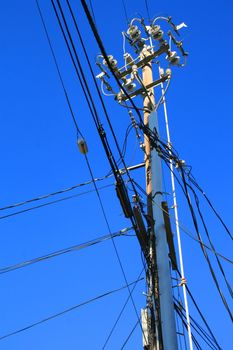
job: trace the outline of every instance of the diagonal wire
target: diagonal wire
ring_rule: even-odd
[[[28,330],[51,320],[64,315],[81,307],[91,303],[100,299],[127,288],[137,282],[138,281],[134,281],[129,284],[126,285],[116,289],[112,290],[100,295],[71,307],[43,319],[37,322],[31,324],[22,328],[6,334],[2,336],[0,336],[0,341],[10,337]],[[139,279],[143,281],[144,278]]]
[[[149,9],[148,0],[145,0],[145,5],[148,18],[149,23],[151,19],[150,18],[150,14]]]
[[[131,24],[130,23],[128,16],[126,7],[126,3],[125,0],[122,0],[122,4],[124,11],[124,13],[127,25]]]
[[[91,93],[89,88],[80,62],[78,57],[77,52],[72,39],[66,20],[59,0],[56,0],[63,22],[73,50],[81,75],[81,77],[79,73],[74,59],[72,59],[80,82],[83,88],[87,101],[89,101],[88,105],[91,112],[97,128],[98,128],[99,119],[98,116]],[[105,221],[110,234],[111,232],[110,226],[105,212],[102,200],[95,182],[93,182],[94,187],[96,192]],[[118,252],[114,239],[112,239],[113,244],[116,255],[126,284],[128,284],[125,272]],[[68,48],[69,49],[69,43],[68,42],[56,8],[55,4],[53,0],[51,0],[60,27]],[[85,153],[85,157],[88,168],[91,175],[92,179],[94,179],[93,173],[87,156]],[[140,320],[135,303],[131,294],[131,300],[138,320]],[[129,294],[131,289],[128,288]],[[84,82],[85,87],[84,89],[83,83]],[[87,93],[89,97],[88,100]],[[70,49],[69,52],[71,53]],[[92,104],[92,108],[91,105],[89,105]],[[83,78],[83,82],[82,81]]]
[[[12,213],[6,215],[0,216],[0,220],[4,219],[21,214],[27,212],[44,207],[61,202],[75,198],[79,197],[80,196],[85,195],[89,193],[96,191],[92,189],[92,190],[85,191],[80,193],[69,196],[59,199],[45,203],[40,205],[34,206],[30,208],[25,209]],[[113,184],[109,184],[98,188],[100,190],[114,186]]]
[[[213,249],[211,247],[204,243],[193,235],[184,225],[180,223],[180,220],[178,224],[180,228],[184,233],[185,233],[193,240],[198,243],[202,243],[202,244],[204,247],[212,252],[223,259],[224,260],[232,264],[233,264],[233,261],[227,257]],[[152,200],[154,203],[156,205],[165,213],[169,215],[170,218],[175,224],[176,222],[175,218],[171,216],[169,212],[168,212],[157,203]],[[136,185],[143,194],[146,195],[146,193],[144,189],[134,180],[135,185]]]
[[[69,253],[81,250],[88,247],[104,242],[112,238],[113,237],[126,236],[129,231],[133,230],[133,228],[126,228],[119,231],[112,233],[112,235],[105,235],[95,239],[76,245],[53,252],[33,259],[16,264],[12,265],[2,268],[0,268],[0,275],[3,274],[22,268],[29,266],[36,263],[50,259],[56,257]]]
[[[64,83],[59,67],[56,57],[55,52],[52,45],[48,32],[44,19],[42,13],[38,0],[36,0],[36,3],[37,7],[42,23],[46,36],[48,42],[52,55],[56,68],[58,74],[63,90],[68,106],[75,126],[78,134],[79,134],[83,137],[81,132],[79,128],[69,99],[67,91],[65,87]]]
[[[129,294],[120,312],[111,329],[108,336],[105,341],[104,346],[103,344],[102,350],[104,350],[106,347],[116,327],[118,323],[119,322],[122,315],[130,299],[130,295]],[[137,285],[137,283],[136,282],[131,290],[131,294],[132,294]],[[144,271],[144,267],[143,269],[140,273],[138,277],[138,281],[139,280],[141,276]]]
[[[128,342],[132,336],[137,327],[139,323],[139,322],[138,320],[134,326],[126,339],[121,348],[121,350],[124,349]]]
[[[0,211],[2,211],[15,208],[27,204],[38,201],[46,199],[54,196],[72,191],[75,189],[91,184],[93,181],[94,180],[89,180],[84,182],[83,182],[67,188],[47,194],[43,195],[30,199],[20,202],[9,205],[2,207],[0,207]],[[95,182],[102,181],[108,178],[114,176],[111,174],[107,174],[107,175],[102,177],[96,178],[94,179]]]

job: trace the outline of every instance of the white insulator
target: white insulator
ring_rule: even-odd
[[[134,61],[132,57],[129,53],[125,53],[124,55],[124,59],[125,59],[127,64],[132,65],[134,64]]]
[[[88,148],[86,142],[83,138],[79,138],[77,141],[78,146],[80,153],[85,154],[89,153],[88,152]]]
[[[171,63],[169,64],[175,65],[179,65],[180,59],[181,58],[177,55],[176,51],[170,51],[168,55],[167,54],[166,59]]]
[[[172,70],[169,68],[166,69],[166,74],[169,76],[173,75],[172,74]]]
[[[117,60],[115,59],[114,58],[112,55],[108,55],[108,59],[109,63],[112,68],[116,68],[117,64]],[[104,59],[103,62],[104,65],[108,67],[109,66],[107,61]]]
[[[140,36],[141,32],[137,26],[133,25],[131,25],[128,30],[127,33],[133,40],[138,40],[136,39],[140,38]]]
[[[154,40],[158,40],[162,39],[163,35],[163,31],[161,30],[159,25],[154,25],[156,26],[152,26],[150,30],[150,33],[152,37]]]

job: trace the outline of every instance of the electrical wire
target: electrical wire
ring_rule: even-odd
[[[66,30],[67,33],[77,62],[79,68],[80,74],[79,73],[72,54],[62,25],[56,8],[53,0],[52,1],[52,5],[59,24],[68,49],[73,63],[78,77],[88,104],[91,113],[95,122],[97,129],[98,127],[98,118],[95,106],[89,89],[78,57],[75,47],[65,19],[61,5],[59,0],[57,0],[57,4],[59,8]],[[111,232],[110,229],[101,200],[96,184],[94,182],[94,186],[99,199],[103,214],[104,214],[105,219],[106,223],[109,228],[109,232]],[[113,239],[112,241],[114,244],[115,250],[117,254],[118,258],[126,283],[128,283],[127,282],[123,267],[120,260],[114,241]],[[92,179],[94,179],[90,166],[89,162],[85,154],[86,161],[89,169],[89,170],[92,175]],[[136,313],[137,315],[137,312],[136,307],[132,298],[131,298]],[[83,86],[82,80],[83,79],[84,84]],[[84,87],[85,84],[85,89]]]
[[[89,2],[92,14],[93,20],[94,18],[95,26],[96,24],[97,26],[96,21],[94,10],[92,3],[92,2],[93,1],[89,0]]]
[[[215,248],[210,237],[210,235],[207,226],[200,208],[199,200],[197,195],[192,186],[188,185],[188,186],[191,190],[194,196],[195,201],[199,215],[205,231],[208,240],[213,252],[215,252]],[[227,278],[217,254],[214,253],[217,261],[218,266],[226,284],[229,292],[232,298],[233,298],[233,292],[230,283],[228,282]]]
[[[133,228],[126,228],[119,231],[115,232],[110,235],[105,235],[95,239],[83,243],[59,250],[56,251],[42,256],[32,259],[16,264],[12,265],[2,268],[0,268],[0,275],[3,274],[14,271],[15,270],[29,266],[36,263],[40,262],[72,252],[81,250],[88,247],[104,242],[112,238],[112,237],[127,236],[127,233],[133,230]]]
[[[217,347],[215,346],[217,345],[213,344],[213,340],[207,335],[199,325],[193,318],[190,314],[191,324],[191,326],[192,328],[211,349],[216,350],[221,350],[221,348]],[[187,322],[185,319],[184,309],[183,306],[178,303],[177,304],[177,300],[175,297],[174,307],[175,305],[175,310],[178,311],[179,309],[179,316],[183,318],[185,321],[187,327]]]
[[[124,11],[126,22],[128,26],[130,22],[128,16],[126,7],[126,3],[125,0],[122,0],[122,3]]]
[[[140,122],[143,123],[143,120],[141,115],[139,111],[137,111],[137,109],[133,101],[125,89],[120,82],[112,68],[110,63],[105,49],[101,39],[99,35],[95,25],[93,21],[88,8],[85,0],[81,0],[82,5],[85,13],[86,15],[92,31],[102,54],[107,63],[110,70],[114,78],[119,86],[125,94],[129,100],[132,105],[135,109],[139,118]]]
[[[198,243],[201,243],[204,247],[220,257],[224,260],[232,264],[233,264],[233,260],[232,260],[220,253],[213,249],[202,241],[195,237],[190,230],[188,230],[181,222],[180,224],[180,219],[178,224],[181,230],[185,233],[193,240]],[[171,216],[170,212],[168,213],[165,209],[158,205],[158,203],[154,202],[152,198],[153,203],[159,207],[164,213],[169,214],[170,219],[175,223],[177,223],[176,222],[175,218]],[[146,195],[146,191],[135,181],[134,182],[135,184],[144,195]]]
[[[175,310],[180,318],[186,329],[187,329],[187,325],[186,321],[182,315],[182,314],[179,309],[178,306],[177,308],[175,304],[174,307],[175,305]],[[192,335],[192,338],[193,342],[195,345],[197,349],[198,350],[203,350],[198,341],[194,335]]]
[[[71,307],[43,319],[22,328],[6,334],[1,336],[0,337],[0,341],[10,337],[28,330],[33,328],[39,325],[56,318],[64,315],[81,307],[89,304],[100,299],[120,291],[127,288],[137,282],[138,281],[135,281],[116,289],[112,290],[100,295]],[[143,281],[144,278],[139,279]]]
[[[211,208],[221,223],[232,240],[233,240],[233,236],[221,217],[212,204],[210,200],[207,196],[203,189],[201,188],[195,179],[193,175],[189,175],[189,179],[202,194],[206,200],[208,204]]]
[[[122,308],[111,329],[106,339],[102,348],[102,350],[106,349],[106,347],[110,339],[113,334],[114,330],[115,330],[117,325],[120,320],[127,305],[130,299],[130,295],[128,295],[126,300]],[[131,290],[131,294],[133,293],[137,285],[137,283],[136,282]],[[138,281],[139,280],[141,276],[144,271],[144,267],[143,269],[140,273],[138,277]]]
[[[31,203],[46,199],[54,196],[69,192],[74,190],[80,187],[87,186],[85,185],[90,185],[93,181],[93,180],[89,180],[84,182],[83,182],[67,188],[47,194],[43,195],[30,199],[20,202],[5,206],[0,208],[0,211],[4,211],[10,209],[11,209],[25,205]],[[96,178],[94,180],[96,182],[102,181],[109,178],[113,176],[112,174],[106,175],[102,177]]]
[[[44,207],[61,202],[75,198],[80,196],[94,192],[95,190],[92,189],[92,190],[85,191],[74,195],[69,196],[59,199],[52,201],[36,206],[35,206],[25,209],[12,213],[6,215],[0,216],[0,220],[4,219],[21,214],[27,212]],[[99,190],[100,190],[114,186],[114,184],[111,184],[100,187],[99,186]]]
[[[148,18],[149,23],[150,21],[150,15],[148,1],[149,0],[145,0],[145,5]]]
[[[65,87],[64,82],[62,77],[61,72],[59,68],[58,62],[56,58],[55,52],[52,45],[50,37],[48,33],[47,27],[41,10],[38,0],[36,0],[36,3],[39,14],[46,36],[51,52],[55,65],[57,71],[63,90],[65,96],[71,115],[72,119],[78,134],[80,134],[82,138],[84,138],[78,126],[78,124],[75,117],[67,91]]]
[[[102,96],[98,87],[94,73],[88,55],[86,48],[83,41],[82,36],[78,27],[78,25],[71,7],[70,4],[69,0],[66,0],[66,2],[70,11],[79,39],[86,59],[90,70],[93,81],[103,109],[105,116],[112,134],[115,143],[120,157],[123,164],[126,170],[126,173],[131,183],[136,196],[137,196],[137,193],[132,181],[131,177],[127,169],[127,167],[123,157],[122,156],[119,144],[115,133],[109,116]],[[96,30],[96,28],[94,24],[93,22],[93,24]],[[89,11],[88,12],[90,15]],[[107,60],[108,62],[108,57]]]
[[[197,328],[198,328],[198,329],[202,334],[204,338],[210,342],[211,342],[211,346],[214,346],[214,349],[221,350],[221,349],[218,345],[216,348],[216,345],[213,340],[210,336],[198,323],[191,315],[190,318],[192,322],[192,326]],[[178,304],[177,306],[184,311],[184,309],[183,305],[180,304],[178,300],[175,301],[179,303]]]
[[[121,348],[121,350],[124,349],[127,344],[132,336],[137,327],[139,323],[139,322],[138,320],[127,337],[123,344]]]
[[[217,290],[219,294],[224,306],[228,313],[233,323],[233,316],[229,306],[225,297],[221,289],[215,273],[211,263],[208,255],[204,246],[200,242],[200,246],[204,256],[206,260],[212,277]],[[181,169],[181,175],[183,182],[186,195],[187,202],[189,207],[195,230],[197,234],[199,240],[202,242],[202,238],[200,234],[197,220],[190,198],[186,181],[185,182],[185,177],[184,172],[182,166]]]
[[[205,247],[202,246],[202,239],[200,235],[195,215],[193,208],[191,207],[191,203],[189,195],[187,192],[187,184],[184,177],[182,163],[179,165],[179,169],[180,167],[182,172],[181,178],[182,177],[184,193],[188,203],[192,217],[195,229],[198,236],[198,238],[201,242],[200,245],[201,247],[208,264],[211,274],[216,286],[224,305],[229,314],[232,320],[232,315],[226,299],[221,290],[219,284],[217,280],[217,277],[214,271],[208,256],[207,252],[205,251]],[[213,252],[215,253],[215,249],[210,238],[203,216],[200,210],[199,204],[197,196],[196,195],[195,199],[199,214],[208,239]],[[216,253],[215,256],[217,260],[219,268],[223,276],[224,280],[231,295],[232,297],[232,290],[230,285],[226,277],[225,273]],[[177,162],[178,165],[179,163],[179,159],[174,158]],[[172,161],[171,155],[170,158],[170,165]],[[171,154],[172,156],[172,152],[170,152]],[[158,136],[157,139],[158,141]],[[166,162],[166,157],[165,160]]]

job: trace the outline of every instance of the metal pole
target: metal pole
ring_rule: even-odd
[[[152,261],[155,260],[158,277],[158,291],[156,286],[154,286],[154,295],[157,296],[159,303],[160,321],[162,332],[162,338],[163,350],[178,350],[173,300],[168,251],[164,221],[161,209],[162,195],[162,170],[161,159],[155,149],[151,151],[150,142],[147,137],[145,137],[146,169],[146,188],[148,200],[148,216],[152,218],[153,222],[152,228],[152,232],[155,236],[155,251],[152,250]],[[152,131],[155,127],[158,133],[158,126],[157,113],[152,111],[151,113],[146,111],[144,114],[144,122]],[[143,69],[143,82],[146,87],[149,84],[153,81],[151,64],[147,64]],[[152,109],[151,102],[154,103],[153,89],[147,93],[151,96],[145,96],[144,105],[147,109]],[[152,242],[152,236],[150,240]]]
[[[179,224],[178,210],[176,193],[174,173],[174,169],[173,165],[172,160],[170,160],[169,165],[170,169],[172,189],[173,199],[173,203],[175,219],[176,228],[177,242],[178,246],[179,258],[181,278],[181,282],[183,293],[185,311],[186,315],[187,327],[189,342],[189,350],[193,350],[192,334],[191,329],[188,304],[186,286],[186,281],[184,271],[183,257],[182,250],[180,231]],[[166,100],[165,96],[164,96],[163,101],[165,121],[167,137],[168,145],[169,149],[172,147],[168,119],[166,104]],[[161,87],[162,95],[164,95],[164,89],[163,84],[164,83],[161,83]],[[161,73],[163,73],[163,71],[159,66],[159,71],[161,77]],[[171,154],[171,151],[168,152]]]

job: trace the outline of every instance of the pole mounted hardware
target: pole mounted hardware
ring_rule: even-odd
[[[183,48],[183,42],[177,39],[182,28],[187,27],[184,22],[178,25],[173,24],[171,17],[157,17],[152,21],[150,25],[145,25],[144,19],[136,18],[132,19],[126,32],[122,32],[124,45],[124,52],[123,57],[124,61],[124,65],[119,68],[117,59],[112,55],[108,55],[108,62],[104,59],[102,55],[98,55],[96,63],[101,72],[95,77],[101,80],[101,86],[103,94],[109,96],[113,96],[118,103],[123,105],[128,99],[138,96],[145,98],[147,91],[171,79],[171,66],[181,67],[185,66],[188,54]],[[147,65],[158,61],[164,56],[167,67],[163,76],[160,76],[148,85],[143,86],[141,70]],[[110,85],[109,81],[112,71],[122,84],[123,89],[117,90]],[[137,56],[135,57],[125,49],[126,41]],[[165,21],[170,29],[162,28],[163,21]],[[126,90],[129,97],[122,91]],[[181,56],[183,60],[181,63]],[[171,47],[174,46],[175,50]]]
[[[111,96],[121,105],[130,109],[127,104],[128,100],[141,97],[143,102],[144,122],[141,118],[139,125],[135,120],[131,110],[129,112],[131,123],[136,132],[136,136],[140,141],[140,137],[137,127],[144,133],[144,143],[140,142],[140,146],[145,155],[147,214],[142,209],[140,198],[133,198],[133,208],[131,209],[125,187],[117,186],[116,188],[126,217],[133,217],[135,221],[136,234],[147,264],[147,269],[146,273],[147,281],[146,306],[142,313],[143,345],[144,350],[178,350],[177,336],[173,303],[170,262],[173,261],[173,270],[177,267],[173,238],[167,204],[163,202],[162,170],[161,155],[159,151],[159,128],[157,114],[158,107],[165,101],[164,97],[169,86],[172,74],[172,67],[184,67],[188,54],[183,48],[183,43],[180,39],[180,30],[186,26],[184,22],[176,26],[170,17],[159,17],[154,19],[149,25],[145,25],[144,19],[136,18],[132,19],[126,32],[122,32],[123,40],[123,58],[124,64],[120,66],[117,59],[111,54],[107,56],[98,55],[96,63],[101,72],[96,76],[101,82],[101,87],[104,95]],[[156,104],[154,93],[154,87],[161,86],[166,82],[167,84]],[[119,81],[117,87],[110,85],[111,75]],[[153,79],[153,66],[155,62],[157,67],[157,77]],[[162,61],[165,69],[158,69]],[[126,52],[126,42],[131,50]],[[153,139],[152,135],[156,135],[156,140]]]

